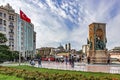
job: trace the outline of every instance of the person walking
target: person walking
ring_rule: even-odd
[[[35,64],[35,62],[33,58],[30,62],[30,63],[33,67]]]
[[[41,60],[41,58],[39,58],[38,61],[38,67],[42,67]]]
[[[88,56],[87,61],[88,64],[90,64],[90,56]]]
[[[72,55],[71,62],[71,67],[74,68],[74,57]]]
[[[66,66],[68,62],[68,57],[66,55],[65,60]]]
[[[108,55],[107,64],[110,64],[110,54]]]

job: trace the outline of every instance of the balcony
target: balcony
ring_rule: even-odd
[[[9,28],[14,28],[14,25],[9,25]]]
[[[9,34],[14,34],[14,32],[9,32]]]
[[[14,39],[15,38],[10,38],[8,39],[13,41]]]

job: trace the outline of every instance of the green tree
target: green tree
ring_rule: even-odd
[[[19,52],[17,51],[12,51],[12,60],[18,60],[19,58]]]
[[[35,58],[39,59],[40,57],[41,59],[41,55],[39,53],[35,55]]]
[[[4,34],[0,33],[0,43],[4,43],[7,42],[7,39]]]
[[[4,42],[7,42],[7,39],[4,34],[0,33],[0,62],[7,61],[7,60],[11,60],[11,55],[12,57],[11,52],[12,51],[10,51],[8,46],[4,44],[6,43]]]

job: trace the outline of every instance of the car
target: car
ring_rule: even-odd
[[[48,61],[48,58],[44,57],[42,57],[42,61]]]
[[[45,57],[42,57],[42,61],[50,61],[48,60],[53,61],[55,61],[55,58],[53,57],[47,57],[49,58]]]
[[[50,61],[55,61],[55,58],[53,57],[49,57]]]

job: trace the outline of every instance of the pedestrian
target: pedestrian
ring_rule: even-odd
[[[48,59],[48,60],[50,64],[50,56]]]
[[[67,55],[65,58],[66,65],[67,65],[68,59]]]
[[[108,56],[107,64],[110,64],[110,57]]]
[[[74,68],[74,57],[72,55],[71,62],[71,67]]]
[[[89,65],[90,63],[90,57],[88,55],[87,61]]]
[[[39,58],[38,61],[38,67],[42,67],[41,60],[41,58]]]
[[[30,63],[33,67],[35,64],[34,59],[33,58],[30,62]]]
[[[71,66],[71,56],[69,59],[69,63]]]

